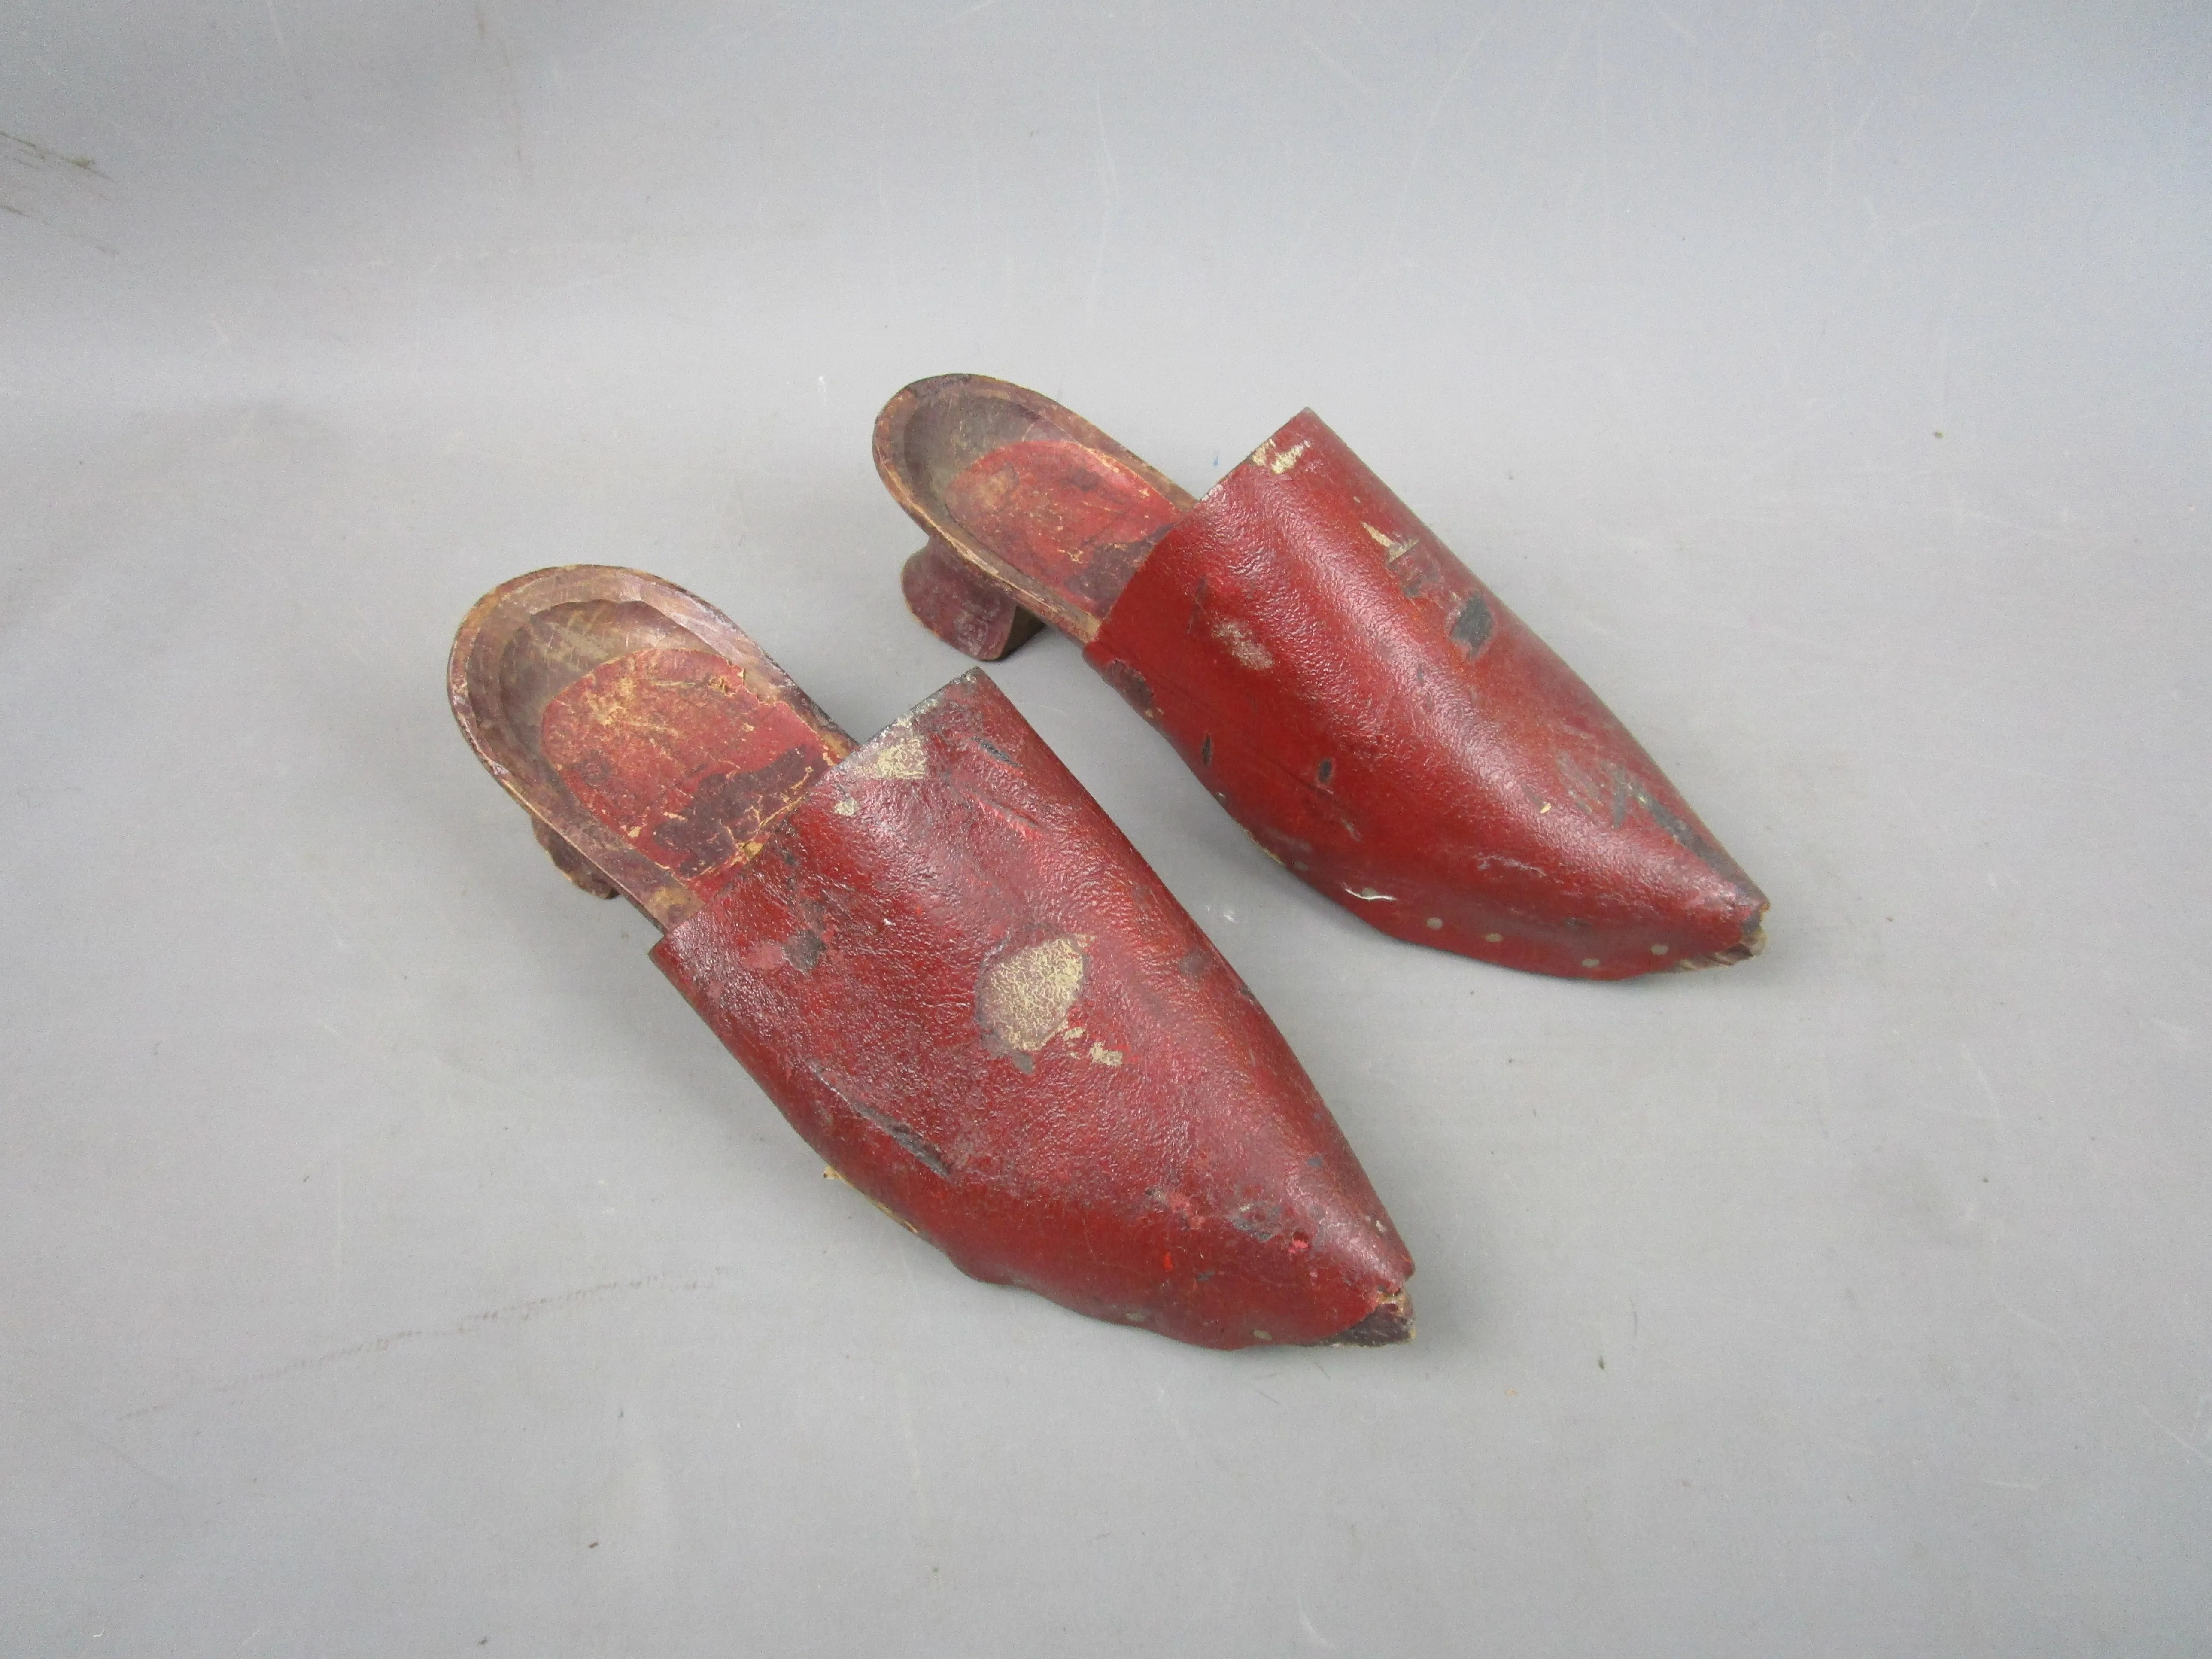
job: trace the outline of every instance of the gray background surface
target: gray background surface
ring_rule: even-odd
[[[0,1650],[11,1654],[2195,1654],[2212,1649],[2212,1217],[2207,1214],[2207,318],[2212,16],[2201,4],[1921,3],[722,3],[17,0],[0,23]],[[455,734],[441,690],[451,629],[489,586],[554,562],[634,563],[720,604],[852,731],[872,732],[965,665],[904,615],[893,574],[916,538],[872,477],[869,422],[908,379],[963,368],[1048,390],[1195,489],[1310,404],[1609,700],[1774,899],[1771,951],[1747,967],[1607,988],[1544,981],[1389,942],[1281,876],[1060,639],[994,672],[1258,990],[1328,1096],[1417,1255],[1418,1342],[1384,1352],[1199,1352],[976,1284],[833,1182],[647,961],[647,924],[568,889]]]

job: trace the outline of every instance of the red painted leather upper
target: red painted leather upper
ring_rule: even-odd
[[[1266,849],[1316,888],[1387,933],[1514,967],[1587,978],[1621,978],[1686,962],[1735,958],[1754,949],[1765,900],[1611,712],[1310,410],[1292,420],[1207,495],[1156,545],[1115,605],[1085,655],[1174,744],[1194,771]]]
[[[704,910],[666,935],[653,956],[825,1160],[979,1279],[1023,1285],[1078,1310],[1212,1347],[1327,1340],[1364,1318],[1411,1273],[1412,1262],[1344,1138],[1281,1036],[1234,973],[1119,831],[984,674],[956,682],[831,770],[766,837],[763,849]]]

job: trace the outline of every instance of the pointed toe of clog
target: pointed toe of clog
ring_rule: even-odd
[[[1318,1346],[1371,1347],[1392,1346],[1411,1340],[1416,1334],[1410,1294],[1402,1288],[1381,1300],[1370,1312],[1360,1321]]]
[[[1502,811],[1479,793],[1480,781],[1464,792],[1480,829],[1461,839],[1437,835],[1385,867],[1369,866],[1336,885],[1345,907],[1393,936],[1511,968],[1563,977],[1608,980],[1726,965],[1757,956],[1765,945],[1767,898],[1690,817],[1653,796],[1656,812],[1590,816],[1544,804],[1534,811]]]

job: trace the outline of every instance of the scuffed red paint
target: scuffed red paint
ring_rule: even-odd
[[[643,650],[598,665],[550,700],[540,722],[543,751],[561,779],[593,816],[703,899],[743,862],[750,842],[832,763],[818,732],[788,703],[750,693],[736,666],[707,651]]]
[[[1030,440],[1005,446],[981,457],[949,480],[945,502],[960,523],[989,552],[1018,568],[1036,571],[1083,608],[1102,612],[1112,605],[1147,551],[1177,516],[1174,502],[1133,469],[1086,446],[1062,440]]]

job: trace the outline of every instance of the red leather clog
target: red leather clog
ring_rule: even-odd
[[[626,894],[665,932],[652,957],[833,1170],[980,1279],[1024,1285],[1079,1311],[1206,1346],[1399,1340],[1410,1334],[1409,1257],[1352,1152],[1285,1041],[1236,975],[1097,805],[980,671],[955,682],[857,747],[727,618],[682,590],[635,571],[580,566],[539,572],[501,586],[471,610],[453,645],[449,687],[460,727],[493,775],[528,811],[556,862],[591,891]]]
[[[1617,719],[1310,411],[1301,413],[1198,501],[1097,429],[1042,394],[978,375],[917,381],[891,399],[876,424],[875,462],[890,490],[930,538],[904,568],[903,588],[916,617],[962,651],[994,661],[1048,622],[1083,645],[1086,658],[1158,730],[1263,849],[1326,896],[1389,934],[1518,969],[1596,980],[1741,961],[1760,949],[1766,901]]]

